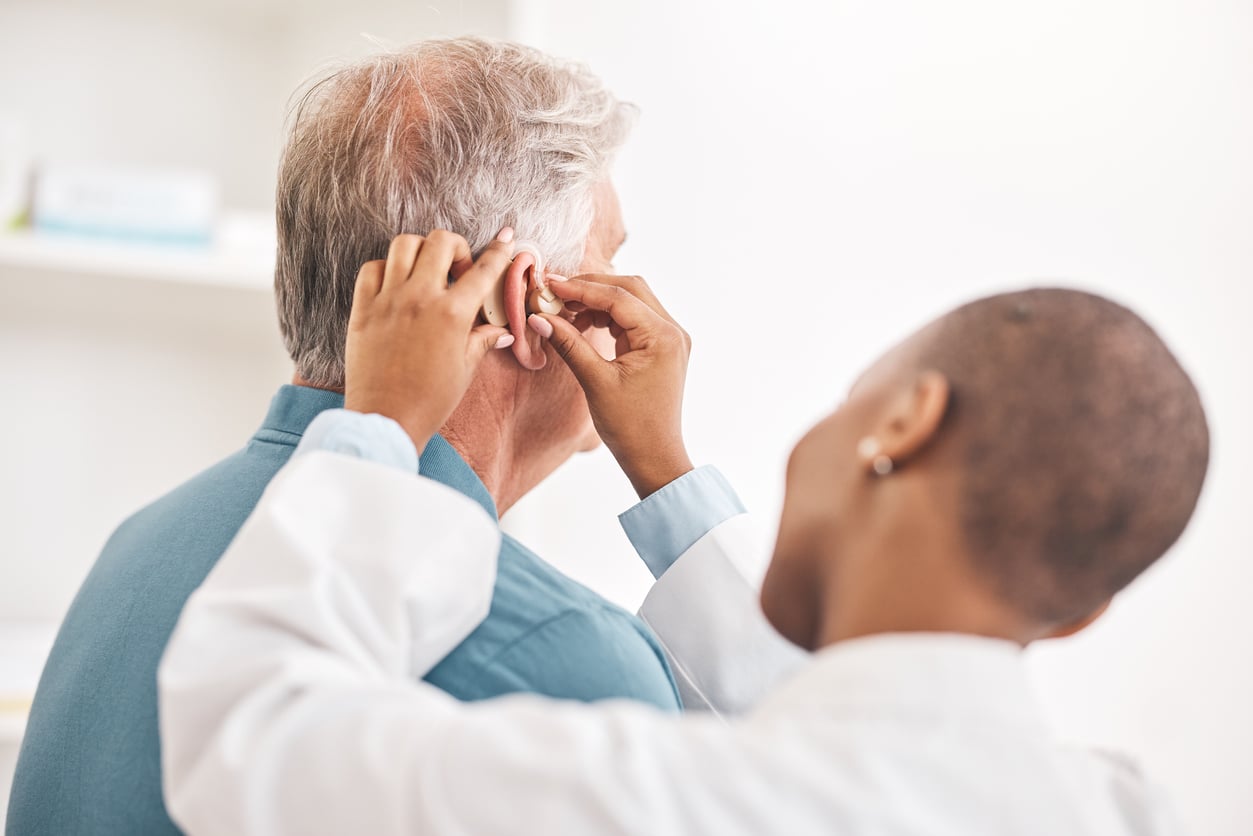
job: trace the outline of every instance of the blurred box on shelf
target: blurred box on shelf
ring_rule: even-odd
[[[0,280],[28,277],[32,270],[85,278],[149,279],[202,285],[244,288],[272,292],[276,251],[275,225],[272,213],[260,211],[222,212],[206,246],[171,246],[137,238],[122,239],[96,236],[73,236],[28,229],[0,233]]]
[[[54,165],[40,165],[36,175],[33,205],[33,225],[41,232],[120,241],[207,247],[212,241],[219,208],[219,188],[216,179],[206,173],[192,170],[131,168],[96,165]]]

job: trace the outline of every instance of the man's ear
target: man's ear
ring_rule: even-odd
[[[1087,615],[1053,629],[1044,638],[1052,639],[1067,638],[1088,627],[1107,611],[1113,599],[1108,599]]]
[[[527,326],[526,299],[530,290],[531,273],[535,265],[535,258],[530,252],[521,252],[512,261],[506,273],[504,298],[509,330],[515,338],[512,348],[515,358],[523,368],[534,371],[540,370],[546,365],[547,357],[539,335]]]
[[[879,446],[879,454],[890,459],[894,466],[900,466],[926,448],[938,434],[949,405],[950,387],[947,377],[937,371],[926,371],[917,376],[912,386],[903,391],[890,402],[886,418],[873,435]]]

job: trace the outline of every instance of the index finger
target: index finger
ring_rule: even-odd
[[[498,237],[483,251],[473,265],[460,276],[449,292],[464,300],[466,307],[477,310],[509,267],[513,256],[513,240],[501,241]]]
[[[579,279],[596,283],[618,286],[630,292],[671,322],[677,325],[677,321],[666,309],[648,283],[643,277],[635,275],[625,275],[593,273],[591,274],[581,274],[573,277]]]
[[[604,312],[622,329],[629,332],[644,327],[652,326],[666,321],[663,316],[625,288],[614,284],[604,284],[576,278],[561,282],[553,282],[548,285],[550,290],[564,301],[578,301],[588,308]]]
[[[435,289],[442,291],[447,288],[449,273],[458,262],[470,260],[472,256],[469,245],[461,235],[447,230],[438,229],[430,232],[419,252],[408,277],[408,282],[418,290]]]

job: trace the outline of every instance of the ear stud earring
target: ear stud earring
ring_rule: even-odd
[[[871,463],[873,471],[879,476],[889,475],[894,470],[894,463],[890,457],[882,452],[882,448],[878,440],[872,436],[867,436],[858,443],[857,452],[862,459]]]

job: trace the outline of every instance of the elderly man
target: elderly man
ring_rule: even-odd
[[[243,449],[124,521],[105,547],[65,619],[37,691],[14,783],[8,825],[10,834],[176,833],[162,802],[155,677],[158,661],[186,599],[208,574],[317,414],[343,405],[345,338],[357,268],[386,254],[394,235],[447,227],[462,232],[477,251],[507,223],[540,248],[554,272],[605,273],[625,234],[607,169],[627,131],[631,113],[585,70],[513,44],[466,39],[427,42],[346,67],[312,87],[297,107],[279,173],[277,203],[279,246],[276,287],[281,329],[296,369],[295,384],[280,388],[260,429]],[[425,677],[428,682],[465,701],[522,691],[579,700],[629,698],[669,711],[690,705],[737,709],[752,701],[765,677],[747,682],[696,641],[667,642],[692,649],[696,659],[671,665],[651,627],[559,573],[515,540],[504,537],[490,616]],[[576,452],[598,444],[584,395],[564,362],[551,362],[520,304],[512,304],[498,350],[484,361],[460,405],[421,453],[421,471],[475,501],[493,520]],[[743,509],[716,471],[692,468],[678,436],[664,436],[623,468],[644,501],[622,517],[629,536],[655,574],[662,575],[687,546]],[[748,615],[724,632],[728,641],[759,650],[763,665],[786,668],[787,646],[761,622],[755,639],[750,595],[738,596]],[[667,611],[699,582],[687,572],[679,583],[660,583],[651,598],[652,626],[665,633]],[[510,299],[523,296],[539,265],[519,258],[506,276]],[[593,333],[592,316],[583,316],[578,327]]]

